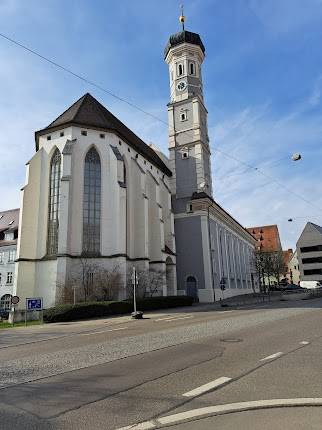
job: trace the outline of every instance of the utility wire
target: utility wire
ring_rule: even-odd
[[[147,111],[146,111],[135,104],[115,94],[111,91],[94,82],[66,67],[37,52],[34,50],[2,33],[0,33],[0,37],[21,48],[45,61],[54,66],[60,69],[82,81],[96,88],[120,101],[145,114],[160,122],[168,127],[168,123]],[[223,151],[218,148],[212,148],[216,151],[246,167],[250,170],[255,171],[259,173],[277,184],[283,188],[290,193],[301,199],[308,204],[314,207],[322,212],[322,209],[317,206],[313,203],[309,201],[302,196],[292,191],[279,181],[272,177],[268,175],[257,167],[245,162],[234,156]],[[190,134],[194,139],[194,135],[188,131],[187,130],[186,134]]]
[[[0,33],[0,36],[10,42],[36,56],[56,67],[66,72],[88,84],[108,94],[118,100],[132,107],[162,123],[168,126],[167,122],[166,122],[147,111],[146,111],[133,103],[115,94],[111,91],[94,82],[64,66],[46,57],[23,44],[13,39],[2,33]]]

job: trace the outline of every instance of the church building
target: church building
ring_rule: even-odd
[[[25,297],[43,297],[45,307],[71,300],[71,291],[80,293],[80,287],[96,285],[98,272],[117,274],[117,299],[128,298],[129,275],[133,266],[149,277],[147,292],[152,288],[155,295],[191,295],[201,302],[212,302],[226,297],[254,292],[257,288],[256,279],[252,265],[255,240],[249,232],[244,228],[213,199],[207,115],[203,94],[202,65],[206,53],[200,35],[184,30],[170,37],[164,53],[165,61],[169,67],[170,87],[170,101],[168,105],[169,140],[169,159],[146,144],[92,96],[87,93],[45,128],[35,133],[36,152],[27,165],[27,179],[22,191],[15,283],[15,293],[20,296],[22,304]],[[157,288],[151,284],[156,272],[159,280]],[[92,297],[90,289],[80,298]]]
[[[93,97],[86,94],[46,127],[35,133],[36,152],[27,165],[27,181],[22,190],[22,205],[16,269],[16,294],[20,296],[23,305],[25,297],[43,297],[45,307],[69,301],[74,287],[78,298],[83,298],[85,292],[91,298],[91,283],[94,287],[102,273],[105,279],[112,274],[118,274],[113,278],[117,285],[116,299],[124,299],[129,295],[127,290],[133,264],[141,274],[157,272],[160,279],[158,295],[176,295],[175,247],[174,226],[169,185],[171,171],[155,152]]]

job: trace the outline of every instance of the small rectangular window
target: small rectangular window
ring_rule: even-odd
[[[81,133],[82,134],[80,135],[87,136],[87,131],[86,130],[82,130]]]
[[[14,261],[16,257],[16,252],[15,250],[11,250],[10,249],[9,254],[8,262],[14,262]]]
[[[47,141],[50,141],[51,139],[51,135],[48,135],[47,137]]]
[[[64,135],[64,131],[60,132],[60,137],[63,137]]]
[[[11,283],[12,285],[13,279],[13,272],[7,272],[7,281],[6,283],[10,285]]]
[[[101,139],[105,139],[105,134],[101,133],[100,136]]]

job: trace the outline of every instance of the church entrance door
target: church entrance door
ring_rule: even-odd
[[[187,278],[186,285],[186,294],[194,298],[194,301],[198,301],[198,295],[197,282],[195,277],[194,276],[190,276]]]

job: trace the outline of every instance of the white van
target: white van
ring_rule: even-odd
[[[322,286],[322,281],[300,281],[300,286],[301,288],[310,289],[314,289],[321,288]]]

